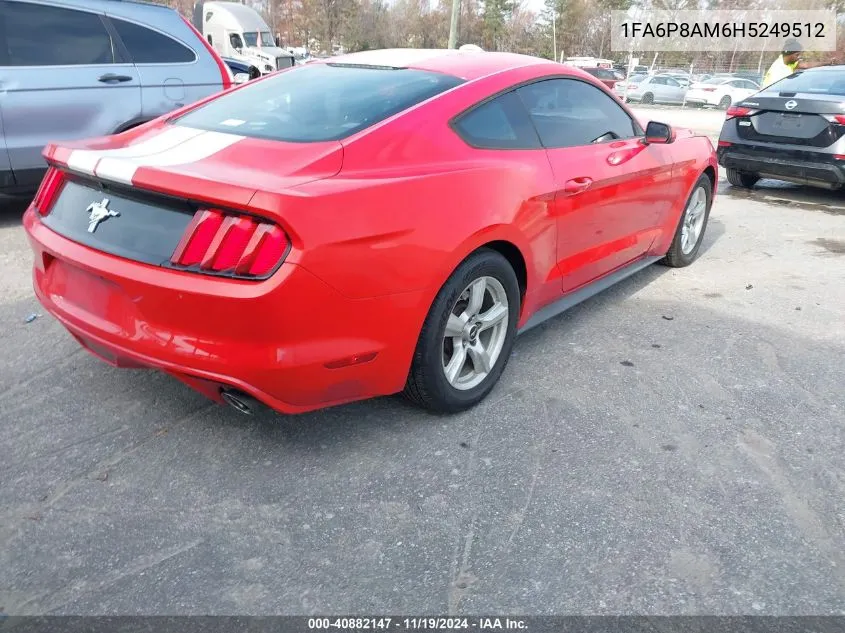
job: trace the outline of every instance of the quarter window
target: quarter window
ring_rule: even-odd
[[[49,66],[110,64],[115,62],[111,37],[98,14],[25,2],[13,2],[0,0],[0,42],[6,42],[5,50],[0,51],[0,64],[11,66]]]
[[[138,64],[153,63],[186,63],[195,61],[196,55],[192,50],[170,37],[139,25],[119,19],[111,18],[117,32],[127,49],[133,61]]]
[[[573,147],[611,140],[630,138],[639,135],[639,129],[631,118],[613,98],[594,86],[582,81],[567,79],[552,79],[529,84],[518,89],[517,93],[525,105],[544,146],[548,148]]]
[[[467,143],[477,148],[490,149],[537,149],[542,146],[520,99],[515,92],[509,92],[476,107],[459,118],[455,125],[456,130]]]

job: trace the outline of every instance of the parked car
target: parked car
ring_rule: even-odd
[[[683,102],[685,89],[676,79],[668,75],[659,75],[650,76],[637,75],[630,77],[627,82],[617,82],[614,89],[618,96],[634,102],[640,102],[644,104],[661,103],[667,104]]]
[[[516,54],[408,49],[356,53],[289,69],[185,108],[149,126],[104,140],[51,144],[44,152],[52,167],[23,221],[35,251],[34,286],[39,300],[88,350],[114,364],[163,369],[211,397],[248,413],[257,401],[290,413],[396,392],[433,411],[456,412],[475,405],[491,391],[506,367],[517,335],[650,264],[687,267],[698,255],[717,181],[716,155],[708,138],[652,121],[644,132],[631,112],[593,79],[554,62]]]
[[[626,79],[620,80],[615,83],[613,91],[620,99],[624,99],[625,94],[628,89],[633,90],[635,86],[649,76],[646,74],[632,74]]]
[[[164,6],[128,1],[91,0],[0,0],[0,122],[0,194],[31,193],[36,189],[47,167],[40,152],[47,142],[113,134],[121,132],[231,86],[233,78],[225,63],[176,11]]]
[[[733,72],[733,76],[740,78],[749,80],[759,85],[762,85],[763,75],[760,73],[748,71],[738,71],[734,73]]]
[[[748,97],[760,90],[760,86],[749,80],[738,78],[716,78],[692,84],[686,94],[686,103],[694,105],[707,106],[717,106],[725,110],[731,105]]]
[[[769,178],[829,189],[841,189],[845,183],[845,93],[845,66],[829,66],[800,71],[771,85],[728,109],[718,143],[719,162],[725,167],[728,181],[736,187],[752,187],[761,178]]]
[[[608,88],[613,89],[617,81],[623,78],[617,73],[611,69],[599,68],[591,68],[583,67],[582,70],[595,77]]]
[[[684,88],[688,88],[691,82],[690,74],[684,73],[674,73],[660,73],[674,79]]]
[[[254,65],[248,62],[242,60],[224,57],[222,59],[232,73],[234,78],[234,83],[238,84],[255,79],[261,76],[261,71]]]

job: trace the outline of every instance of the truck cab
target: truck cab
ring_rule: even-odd
[[[194,7],[193,21],[195,26],[203,35],[214,49],[223,57],[239,60],[257,67],[262,75],[295,65],[295,58],[289,51],[278,47],[269,27],[257,12],[249,6],[234,2],[214,2],[197,2]]]

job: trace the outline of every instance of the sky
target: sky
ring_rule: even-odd
[[[545,0],[527,0],[526,5],[528,9],[538,14],[541,14],[545,7]]]

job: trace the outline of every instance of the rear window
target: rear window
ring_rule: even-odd
[[[767,88],[768,91],[783,92],[795,92],[841,96],[845,96],[845,71],[830,71],[798,72],[773,84]]]
[[[628,83],[635,84],[641,83],[647,76],[645,75],[633,75],[628,78]]]
[[[455,76],[410,69],[397,69],[321,64],[293,68],[220,97],[178,119],[178,124],[201,129],[290,142],[316,142],[342,139],[464,82]]]

